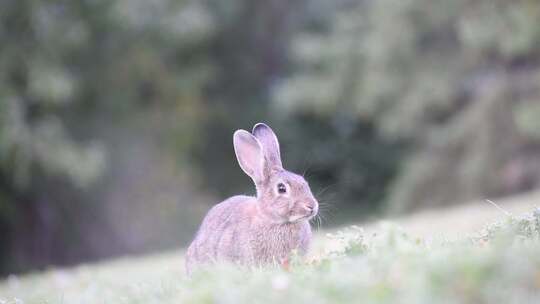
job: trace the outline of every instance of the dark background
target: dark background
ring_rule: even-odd
[[[126,254],[135,254],[187,245],[206,210],[229,195],[254,192],[254,187],[238,166],[232,150],[232,133],[239,128],[249,129],[260,120],[272,125],[281,140],[284,163],[288,169],[306,174],[314,192],[326,206],[324,227],[371,217],[464,202],[477,198],[506,196],[540,186],[540,3],[535,0],[374,1],[362,0],[199,0],[119,0],[53,1],[3,0],[0,4],[0,273],[5,274]]]

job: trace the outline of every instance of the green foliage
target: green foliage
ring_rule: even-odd
[[[151,5],[121,1],[100,1],[79,3],[48,1],[37,3],[33,1],[7,1],[2,8],[2,44],[4,48],[0,61],[2,85],[0,89],[1,121],[1,168],[9,181],[14,173],[14,180],[26,180],[39,168],[46,174],[66,175],[77,184],[87,184],[103,171],[105,150],[98,144],[78,143],[90,133],[100,133],[90,129],[96,124],[106,124],[101,128],[113,128],[125,120],[136,121],[132,116],[139,111],[141,116],[153,111],[171,111],[181,117],[184,110],[192,114],[200,98],[201,88],[210,77],[211,71],[204,54],[194,54],[193,50],[205,45],[213,30],[212,17],[198,4],[181,4],[165,1]]]
[[[103,302],[114,303],[259,303],[293,302],[298,303],[506,303],[512,302],[535,303],[539,300],[540,238],[540,210],[523,217],[510,217],[466,238],[454,241],[415,239],[391,224],[386,224],[373,235],[367,235],[356,226],[331,236],[340,241],[338,246],[312,261],[292,264],[288,272],[278,267],[246,270],[229,265],[219,265],[188,278],[181,272],[181,256],[176,254],[134,259],[125,259],[92,266],[81,266],[73,269],[55,270],[20,277],[12,276],[0,284],[0,301],[26,303]]]
[[[86,227],[107,229],[106,217],[111,209],[103,200],[106,187],[120,170],[119,161],[126,154],[128,137],[143,142],[149,138],[160,144],[161,150],[178,150],[179,157],[185,159],[186,149],[194,141],[193,130],[199,117],[203,86],[211,79],[213,73],[206,46],[214,31],[213,19],[200,3],[165,1],[148,3],[144,1],[8,1],[0,5],[0,135],[0,232],[3,236],[1,255],[8,255],[0,261],[0,272],[17,271],[52,262],[82,259],[85,255],[96,258],[97,253],[91,253],[90,234]],[[42,252],[38,258],[31,252]]]
[[[316,15],[296,33],[289,49],[295,67],[274,92],[273,104],[281,110],[292,113],[310,111],[330,119],[341,119],[344,111],[350,120],[371,122],[386,141],[402,140],[413,148],[389,196],[388,206],[396,212],[427,205],[438,205],[485,196],[493,196],[520,191],[538,185],[540,180],[537,169],[538,153],[538,125],[533,122],[539,101],[538,87],[540,74],[538,59],[540,52],[540,4],[535,1],[430,1],[426,0],[404,1],[385,0],[381,1],[356,1],[331,5],[314,2],[323,14]]]

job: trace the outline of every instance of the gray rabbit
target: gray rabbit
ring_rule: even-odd
[[[237,130],[233,136],[234,148],[238,162],[243,171],[254,181],[257,190],[256,197],[241,195],[231,197],[216,205],[208,212],[186,254],[186,269],[189,274],[199,265],[223,260],[243,265],[256,266],[272,263],[284,263],[294,249],[300,254],[305,254],[308,249],[312,236],[309,220],[318,213],[318,203],[312,193],[308,184],[303,177],[283,169],[280,154],[279,143],[275,134],[270,127],[263,123],[259,123],[254,126],[252,133],[244,130]]]

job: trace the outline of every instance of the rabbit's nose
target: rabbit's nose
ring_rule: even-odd
[[[308,210],[312,215],[317,213],[317,207],[315,203],[311,203],[311,202],[305,205],[306,210]]]

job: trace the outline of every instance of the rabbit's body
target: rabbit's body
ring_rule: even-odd
[[[301,254],[307,253],[312,234],[309,222],[305,221],[284,224],[269,222],[263,215],[258,214],[257,201],[256,197],[242,196],[234,196],[213,207],[208,213],[186,254],[186,264],[189,273],[195,264],[201,264],[221,260],[248,265],[259,265],[283,261],[291,251],[296,250]]]
[[[257,189],[257,197],[234,196],[216,205],[208,212],[186,254],[186,267],[189,274],[198,264],[205,264],[223,260],[239,264],[256,266],[285,260],[295,250],[304,255],[308,249],[312,234],[309,220],[317,213],[318,205],[305,181],[302,177],[283,169],[279,157],[279,146],[277,146],[277,158],[275,147],[265,150],[264,155],[261,147],[272,145],[271,139],[265,138],[266,132],[273,132],[265,125],[259,124],[254,127],[254,135],[259,125],[263,128],[260,140],[264,145],[257,140],[250,142],[252,135],[245,131],[245,138],[239,138],[235,132],[235,147],[240,166],[254,179]],[[243,147],[243,140],[247,140],[248,148]],[[265,158],[258,165],[258,157]],[[256,154],[258,150],[256,144],[261,149],[260,154]],[[274,144],[277,145],[277,137]]]

